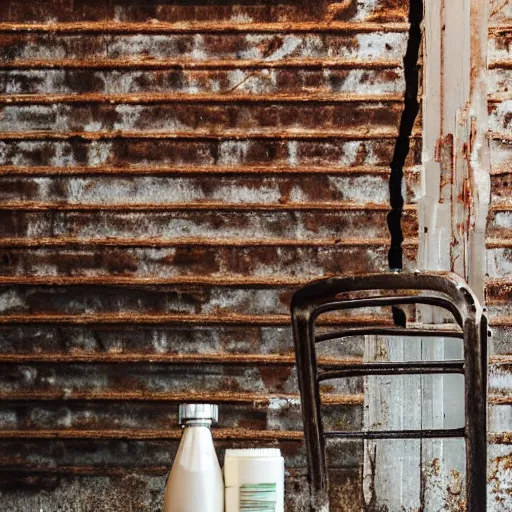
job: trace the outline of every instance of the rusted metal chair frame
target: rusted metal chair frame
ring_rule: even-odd
[[[325,437],[371,439],[410,439],[464,437],[466,441],[466,512],[482,512],[486,510],[487,454],[487,320],[477,299],[464,281],[452,272],[417,272],[412,273],[386,273],[332,278],[315,281],[303,287],[294,294],[291,307],[293,329],[311,490],[311,510],[317,512],[329,511],[328,485],[325,444]],[[392,431],[324,432],[321,415],[319,385],[323,380],[364,375],[436,374],[459,373],[465,376],[465,427],[456,429]],[[463,338],[464,360],[402,363],[392,362],[353,364],[340,369],[317,369],[315,344],[327,340],[349,337],[356,335],[369,335],[439,337]],[[319,315],[329,312],[365,307],[392,306],[406,304],[426,304],[440,307],[451,312],[462,331],[413,329],[395,327],[383,328],[370,327],[354,328],[315,336],[315,322]],[[387,292],[388,294],[365,298],[341,299],[337,297],[344,292]],[[419,292],[412,295],[402,295],[405,290]]]

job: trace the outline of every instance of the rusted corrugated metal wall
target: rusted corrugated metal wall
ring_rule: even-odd
[[[0,470],[2,511],[66,511],[159,511],[165,479],[180,435],[175,419],[178,402],[203,399],[220,403],[221,429],[217,431],[217,447],[278,444],[287,456],[287,510],[305,510],[305,464],[288,307],[295,286],[325,274],[385,269],[388,249],[389,171],[403,105],[404,78],[402,60],[407,44],[407,4],[398,0],[337,1],[244,1],[11,0],[1,2],[0,123],[0,192],[2,261],[0,307]],[[332,480],[338,511],[360,509],[362,445],[344,444],[334,448]],[[338,428],[362,426],[362,382],[354,381],[324,388],[327,422]],[[406,209],[402,223],[405,263],[415,260],[417,240],[414,200],[421,153],[420,132],[414,131],[406,174]],[[362,356],[362,342],[329,348],[322,357],[338,365]]]
[[[490,511],[507,511],[512,509],[511,485],[512,457],[512,380],[511,376],[512,362],[512,312],[511,308],[512,288],[512,197],[511,193],[512,175],[512,58],[511,50],[512,34],[512,5],[509,1],[493,0],[490,5],[489,72],[489,107],[491,138],[491,200],[487,243],[488,265],[487,297],[493,329],[493,347],[494,355],[490,378],[490,427],[493,432],[490,450]]]

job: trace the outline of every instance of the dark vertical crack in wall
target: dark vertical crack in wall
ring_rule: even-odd
[[[410,28],[406,53],[404,57],[405,93],[404,108],[401,119],[399,131],[391,164],[391,171],[389,185],[391,210],[387,218],[391,239],[390,248],[388,254],[388,265],[391,270],[401,270],[403,266],[403,253],[402,249],[403,237],[401,221],[403,212],[404,200],[402,192],[403,176],[403,170],[410,147],[410,138],[420,106],[418,96],[420,75],[418,62],[422,37],[421,25],[423,18],[423,0],[410,0],[409,15]]]

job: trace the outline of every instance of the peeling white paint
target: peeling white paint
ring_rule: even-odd
[[[22,310],[26,310],[26,305],[25,303],[16,292],[15,290],[10,290],[8,289],[0,292],[0,311],[3,313],[8,313],[12,311]]]
[[[220,143],[219,160],[219,165],[233,165],[242,164],[245,162],[251,143],[250,141],[223,141]]]
[[[209,55],[205,47],[203,35],[199,34],[194,34],[193,39],[194,43],[193,46],[193,50],[190,56],[194,59],[201,60],[208,59]]]
[[[116,121],[113,126],[113,130],[131,130],[135,129],[139,127],[138,123],[141,115],[145,111],[145,107],[140,105],[116,105],[115,112],[120,115],[120,120]],[[175,127],[173,125],[173,120],[170,120],[169,128]],[[96,130],[100,130],[97,127]]]
[[[237,23],[249,23],[253,22],[254,18],[246,13],[240,6],[233,6],[233,13],[231,14],[230,21]]]
[[[292,167],[297,167],[299,163],[298,158],[298,142],[296,141],[288,141],[287,144],[288,148],[288,152],[289,158],[288,156],[289,165]]]
[[[361,33],[356,36],[358,44],[358,48],[342,56],[356,57],[364,60],[387,59],[392,60],[396,59],[399,60],[403,58],[404,50],[407,40],[407,34],[401,33],[375,33],[367,34]]]
[[[108,142],[97,141],[93,141],[88,148],[88,166],[96,166],[104,164],[108,161],[112,151],[112,143]]]

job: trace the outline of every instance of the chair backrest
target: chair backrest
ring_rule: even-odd
[[[291,313],[307,453],[311,495],[311,510],[317,512],[329,511],[328,484],[325,445],[325,437],[371,439],[408,439],[463,437],[466,443],[466,512],[482,512],[486,510],[487,454],[487,320],[478,301],[465,282],[455,274],[442,272],[417,272],[413,273],[384,273],[330,278],[312,282],[297,291],[292,298]],[[465,424],[463,428],[455,429],[392,431],[324,432],[321,414],[319,383],[325,380],[362,375],[436,374],[459,373],[465,376]],[[328,340],[348,337],[356,335],[369,335],[439,337],[463,338],[464,359],[459,361],[414,362],[402,363],[393,362],[354,364],[338,369],[316,368],[316,343]],[[402,326],[363,326],[315,335],[315,322],[320,315],[335,311],[366,307],[394,306],[406,304],[426,304],[443,308],[452,314],[461,330],[408,329]],[[369,292],[370,296],[361,297],[359,292]],[[357,293],[357,297],[347,295]]]

